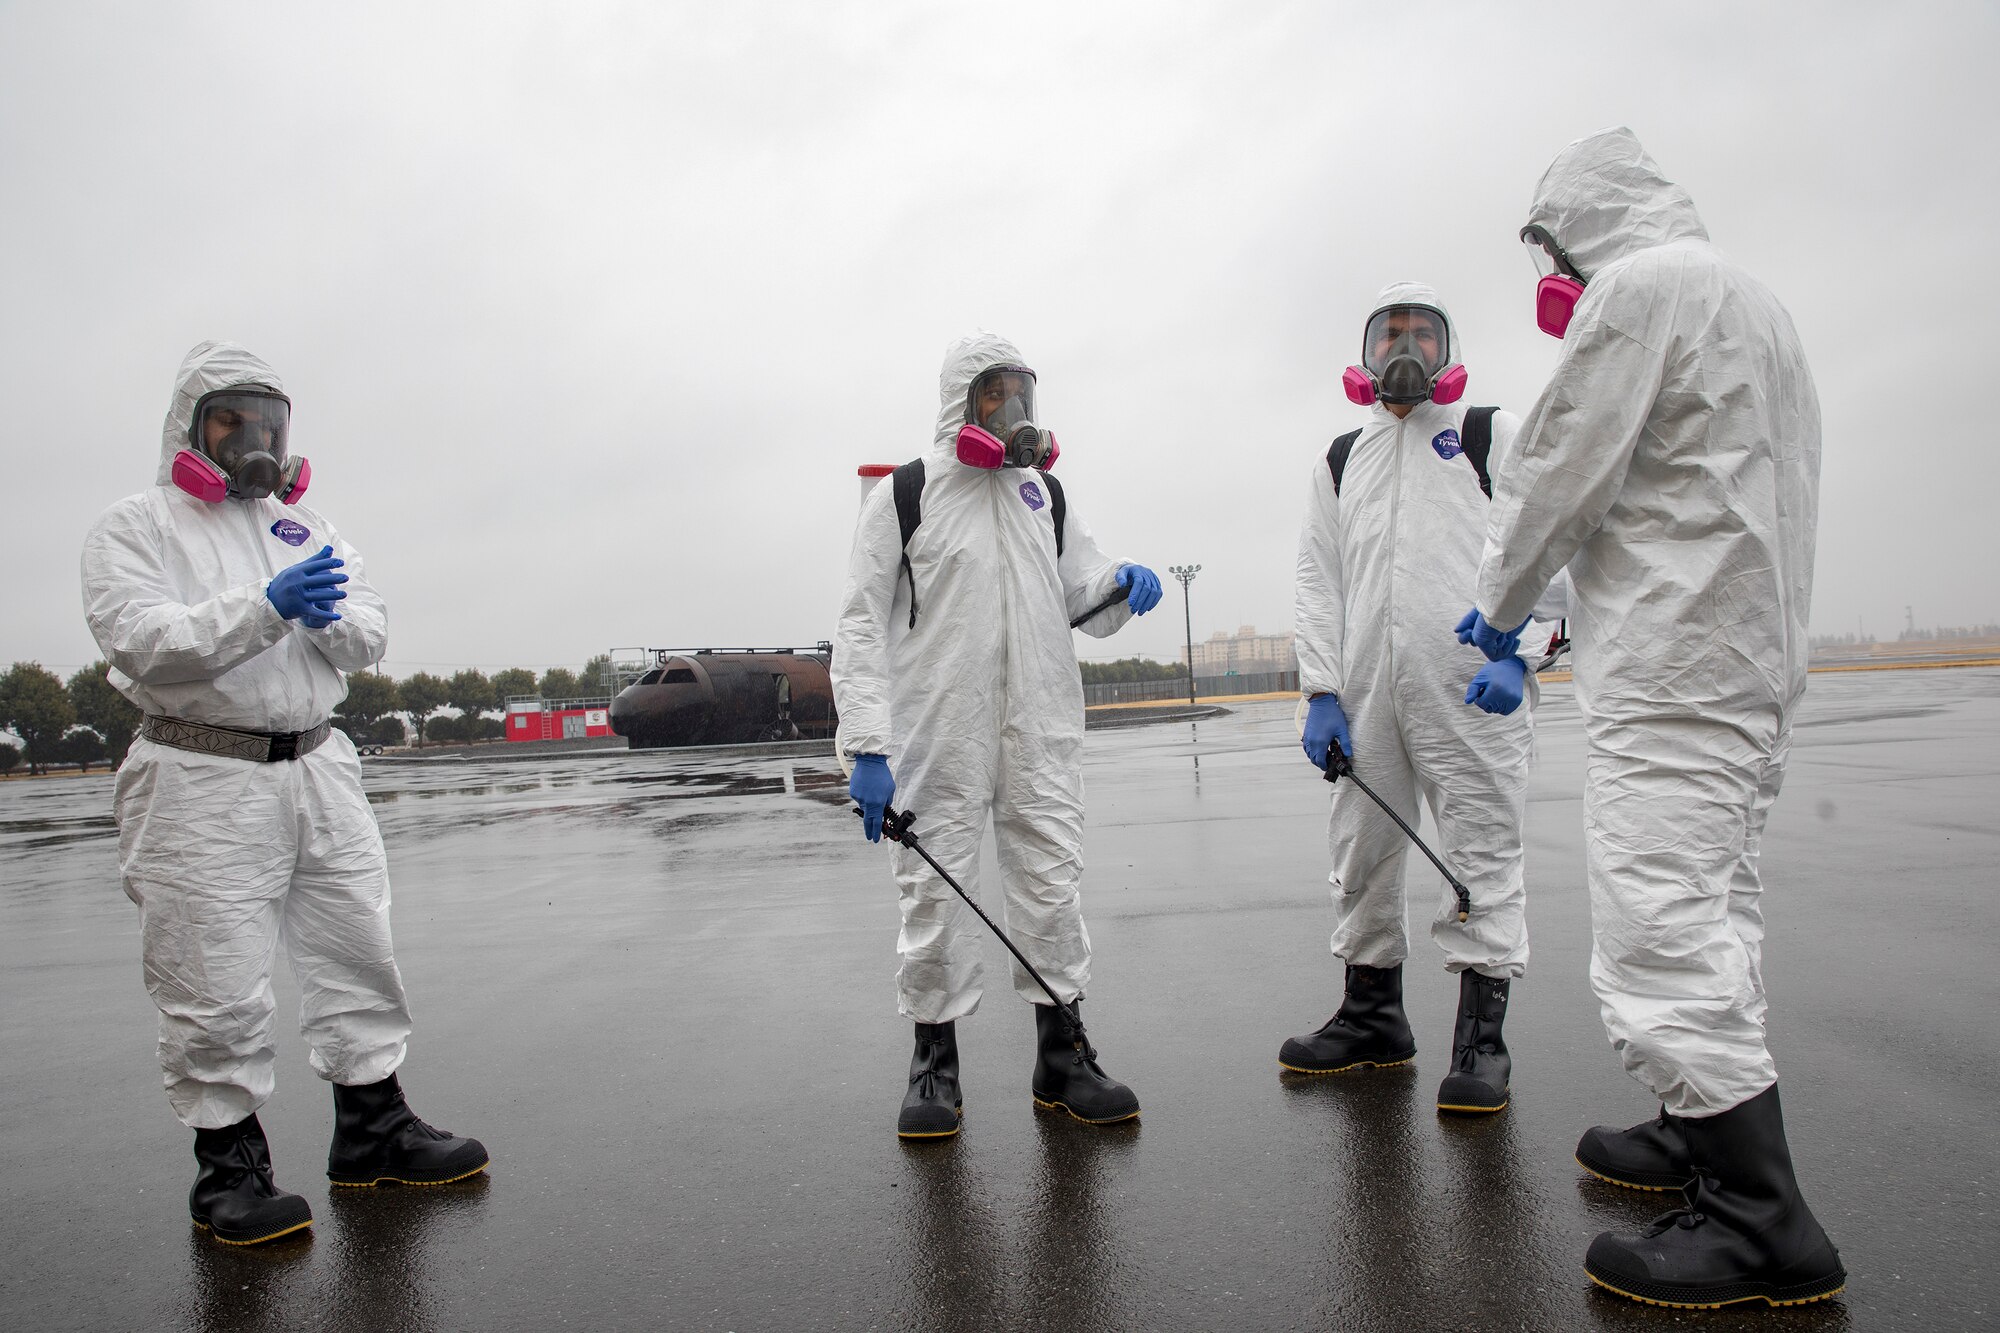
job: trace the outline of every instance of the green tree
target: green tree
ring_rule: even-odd
[[[75,727],[65,734],[55,748],[55,757],[58,762],[75,763],[79,766],[80,771],[87,774],[92,763],[109,761],[109,754],[106,743],[98,733],[89,727]]]
[[[497,707],[504,708],[507,698],[534,695],[538,690],[538,679],[532,671],[520,668],[510,668],[494,673],[490,680]]]
[[[425,724],[429,717],[447,702],[449,690],[447,682],[429,673],[417,672],[401,681],[397,688],[401,710],[409,715],[415,727],[418,747],[423,745]]]
[[[468,741],[480,739],[483,733],[481,725],[484,714],[498,707],[492,682],[482,673],[474,668],[458,671],[448,682],[448,703],[460,711],[461,716],[457,739]]]
[[[581,693],[585,696],[596,696],[616,693],[615,689],[609,687],[605,678],[611,666],[610,654],[598,654],[587,661],[577,678]]]
[[[392,716],[402,707],[397,683],[392,677],[371,672],[357,672],[347,676],[347,695],[337,709],[333,721],[358,744],[401,744],[404,736],[401,722]]]
[[[1124,683],[1185,678],[1185,667],[1179,663],[1166,663],[1144,658],[1132,657],[1109,662],[1088,662],[1080,664],[1083,684]]]
[[[20,748],[10,743],[0,743],[0,775],[8,774],[19,764],[21,756]]]
[[[59,677],[33,662],[17,662],[0,679],[0,724],[8,727],[22,740],[31,775],[40,771],[42,766],[57,760],[56,752],[63,737],[76,722],[75,708]]]
[[[105,757],[114,768],[121,764],[142,721],[142,713],[109,683],[109,663],[100,661],[78,670],[67,682],[66,688],[79,723],[88,728],[101,740]]]
[[[582,694],[577,677],[566,668],[556,667],[545,672],[539,683],[539,694],[545,699],[555,700],[576,698]]]

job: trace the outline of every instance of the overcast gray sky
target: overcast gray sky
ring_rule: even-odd
[[[1108,549],[1156,567],[1198,561],[1193,630],[1290,627],[1293,550],[1307,472],[1330,438],[1361,420],[1338,386],[1378,287],[1411,276],[1441,288],[1468,348],[1469,401],[1527,410],[1558,350],[1533,324],[1533,272],[1515,237],[1540,171],[1567,141],[1627,123],[1694,197],[1716,243],[1763,278],[1792,310],[1813,363],[1826,419],[1814,632],[1896,632],[1910,603],[1919,625],[1999,621],[1995,372],[1995,5],[1006,4],[186,4],[0,3],[0,423],[10,484],[0,528],[0,664],[30,658],[65,672],[98,656],[80,614],[76,552],[96,513],[151,481],[175,367],[201,338],[238,340],[276,366],[294,399],[294,447],[314,460],[313,500],[361,551],[391,610],[390,672],[571,664],[612,646],[806,643],[831,633],[864,462],[902,462],[928,443],[942,346],[975,325],[1006,334],[1037,368],[1069,495]],[[1173,657],[1182,636],[1178,591],[1153,615],[1083,652]]]

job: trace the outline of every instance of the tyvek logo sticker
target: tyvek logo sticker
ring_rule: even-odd
[[[1019,489],[1022,500],[1033,510],[1038,511],[1044,507],[1045,500],[1036,482],[1023,482]]]
[[[271,526],[270,531],[281,540],[295,547],[301,546],[311,537],[310,529],[290,519],[280,519]]]
[[[1457,457],[1463,452],[1458,432],[1454,429],[1448,428],[1435,436],[1431,442],[1433,448],[1441,458],[1448,461]]]

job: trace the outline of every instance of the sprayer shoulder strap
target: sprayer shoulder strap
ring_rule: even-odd
[[[1048,487],[1057,554],[1059,560],[1064,551],[1065,543],[1066,498],[1060,481],[1047,471],[1037,470],[1037,474]]]
[[[1488,499],[1492,499],[1492,487],[1488,464],[1492,441],[1492,422],[1498,407],[1473,407],[1466,410],[1461,429],[1461,446],[1465,456],[1474,468],[1482,491]]]
[[[921,498],[926,479],[924,460],[920,457],[895,468],[891,475],[891,487],[899,525],[901,545],[901,572],[910,582],[909,628],[915,628],[918,604],[913,572],[908,557],[908,548],[911,538],[921,521]]]
[[[1461,428],[1461,449],[1477,475],[1482,492],[1491,500],[1492,490],[1488,464],[1492,440],[1492,421],[1498,407],[1474,407],[1467,410]],[[1335,439],[1328,451],[1327,460],[1336,496],[1339,494],[1345,467],[1353,447],[1362,432],[1359,428]]]
[[[921,499],[926,480],[925,461],[920,457],[897,467],[891,475],[890,482],[900,530],[902,574],[909,579],[911,589],[910,628],[915,628],[918,607],[914,578],[908,555],[909,542],[922,520]],[[1066,499],[1061,483],[1048,472],[1038,470],[1037,474],[1046,486],[1049,493],[1058,559],[1063,554],[1065,542]]]
[[[1345,468],[1350,454],[1362,431],[1358,428],[1336,438],[1330,447],[1326,458],[1336,496],[1338,496]]]

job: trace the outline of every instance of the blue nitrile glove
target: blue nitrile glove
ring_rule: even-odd
[[[322,628],[339,618],[334,605],[346,595],[338,586],[348,581],[346,576],[338,572],[345,562],[333,556],[331,546],[325,546],[319,553],[281,571],[269,581],[266,591],[267,597],[283,618],[291,620],[304,618],[309,628]]]
[[[1526,618],[1511,631],[1501,631],[1492,626],[1476,608],[1467,612],[1454,628],[1458,642],[1476,645],[1490,662],[1498,662],[1515,654],[1518,649],[1520,636],[1532,617]]]
[[[1302,742],[1304,751],[1315,767],[1324,770],[1328,762],[1330,745],[1337,741],[1341,752],[1351,758],[1353,753],[1346,717],[1336,695],[1330,692],[1312,697],[1309,701]]]
[[[1121,566],[1115,578],[1116,586],[1129,589],[1127,604],[1134,614],[1143,615],[1155,607],[1161,599],[1161,585],[1156,575],[1148,568],[1135,564]]]
[[[1517,655],[1489,663],[1480,669],[1471,682],[1465,696],[1465,704],[1476,706],[1490,714],[1509,715],[1519,707],[1524,697],[1528,664]]]
[[[879,841],[882,834],[884,813],[895,791],[895,783],[885,756],[878,754],[864,754],[856,757],[850,780],[850,796],[862,810],[864,834],[872,842]]]

